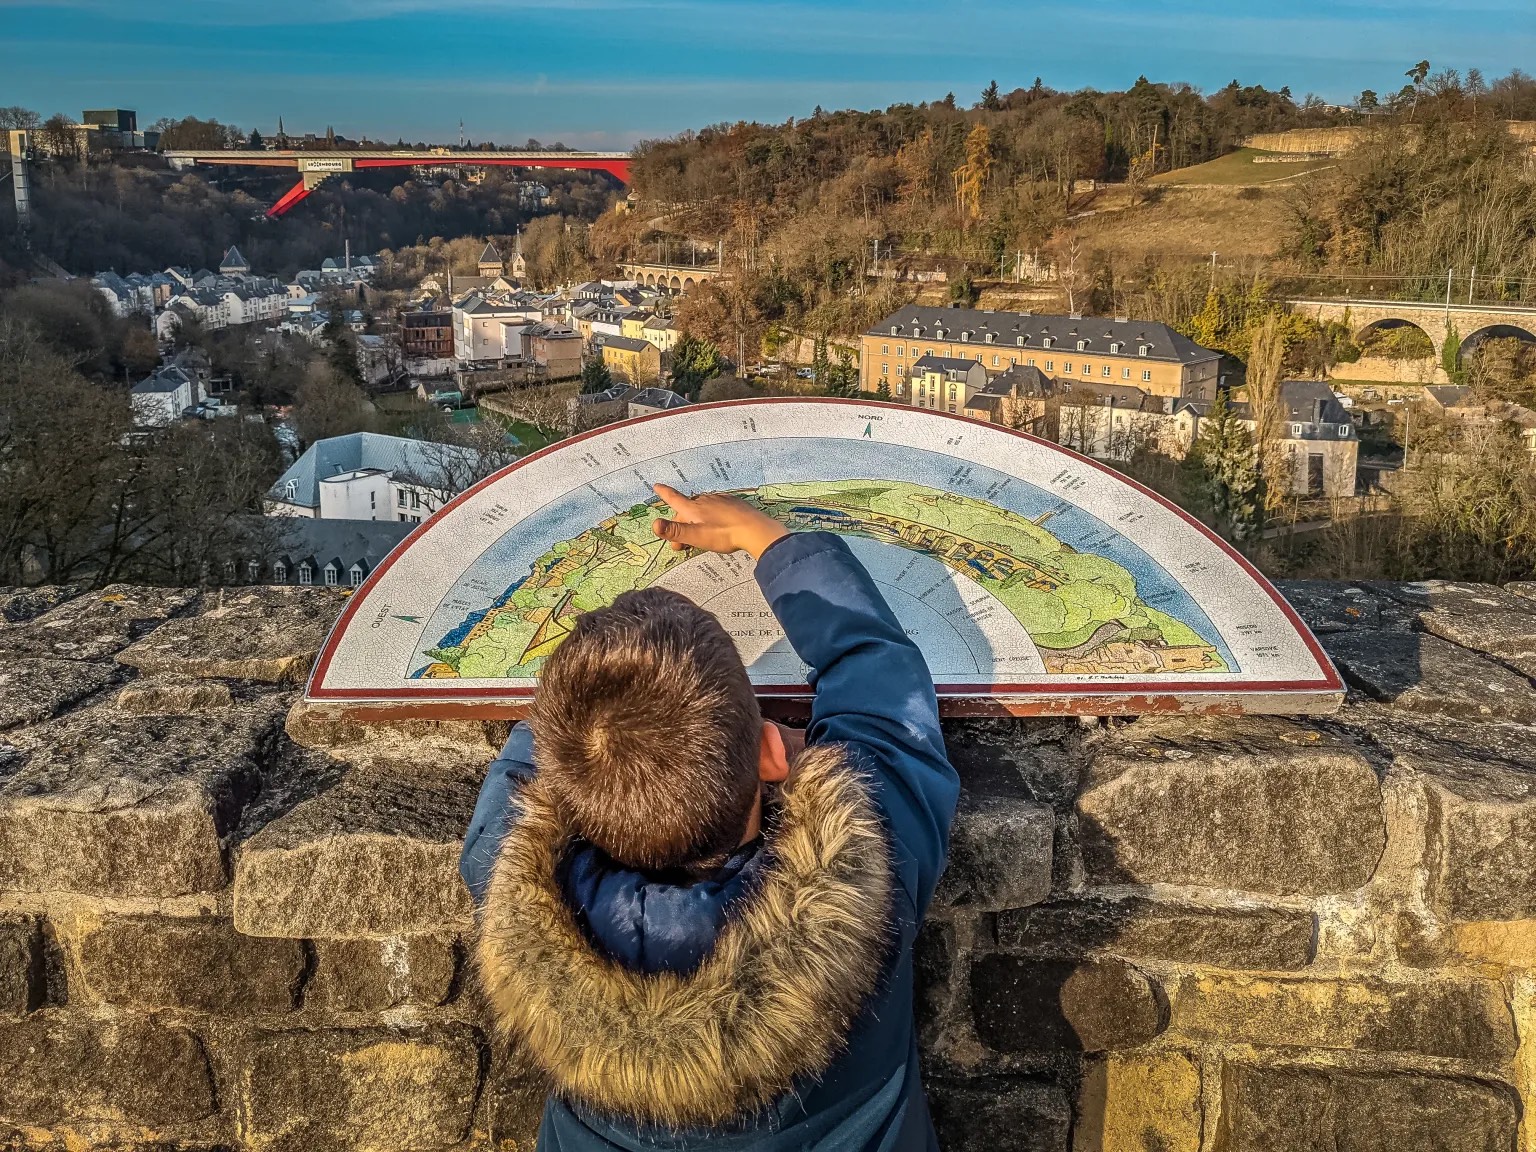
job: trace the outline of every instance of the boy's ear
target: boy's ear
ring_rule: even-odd
[[[765,721],[762,725],[759,753],[759,776],[761,781],[769,783],[779,783],[787,779],[789,774],[789,763],[784,739],[775,723]]]

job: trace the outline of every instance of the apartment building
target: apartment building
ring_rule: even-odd
[[[923,357],[975,361],[991,377],[1017,366],[1033,367],[1054,379],[1132,386],[1152,396],[1207,402],[1215,398],[1220,379],[1220,353],[1200,346],[1165,325],[1133,319],[1043,315],[910,305],[896,312],[861,336],[861,387],[868,392],[878,391],[883,380],[894,400],[910,400],[914,370]],[[958,393],[953,409],[946,398],[943,410],[961,413],[966,401]]]

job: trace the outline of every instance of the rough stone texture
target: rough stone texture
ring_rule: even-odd
[[[38,1006],[43,990],[41,925],[32,918],[10,917],[0,919],[0,1017],[23,1014]]]
[[[1100,884],[1161,883],[1244,890],[1277,895],[1320,894],[1353,890],[1368,882],[1386,842],[1378,775],[1357,749],[1307,726],[1274,720],[1146,719],[1117,731],[1099,746],[1077,805],[1085,864],[1092,880]]]
[[[0,775],[0,890],[81,892],[106,896],[170,896],[216,891],[226,885],[222,838],[234,825],[246,801],[257,787],[257,761],[278,717],[273,708],[255,704],[216,718],[123,717],[107,707],[92,707],[11,735],[13,754],[4,761],[10,775]]]
[[[998,1078],[959,1084],[934,1084],[930,1090],[930,1105],[940,1147],[947,1152],[1067,1152],[1072,1110],[1066,1095],[1059,1087],[1033,1080]]]
[[[1527,725],[1536,720],[1536,698],[1530,680],[1489,659],[1431,635],[1414,633],[1358,632],[1324,637],[1323,644],[1349,682],[1375,699],[1409,710],[1470,719],[1494,718]]]
[[[234,701],[230,686],[225,683],[172,674],[137,681],[123,688],[116,696],[116,707],[120,712],[136,715],[197,715],[231,708]]]
[[[85,589],[79,585],[66,585],[31,588],[0,587],[0,619],[9,624],[18,624],[27,622],[81,594]]]
[[[1412,983],[1359,979],[1346,981],[1285,979],[1194,974],[1181,980],[1172,996],[1171,1029],[1199,1040],[1216,1038],[1271,1046],[1409,1053],[1493,1063],[1514,1056],[1516,1043],[1509,1007],[1500,984],[1485,980],[1444,978]]]
[[[984,911],[1029,905],[1044,899],[1051,887],[1054,817],[1049,807],[994,797],[965,797],[952,828],[949,861],[935,898],[938,903]]]
[[[314,973],[305,989],[305,1007],[334,1012],[379,1012],[402,1006],[432,1007],[443,1004],[453,991],[460,961],[453,940],[433,937],[393,938],[378,940],[325,940],[316,945],[317,958]]]
[[[70,952],[73,963],[72,998],[153,1008],[176,1008],[221,1015],[284,1012],[293,1009],[306,958],[298,941],[259,939],[239,934],[227,919],[209,917],[174,919],[146,915],[85,919],[70,935]]]
[[[1123,962],[1112,960],[1070,963],[990,955],[971,964],[971,1007],[980,1041],[999,1051],[1098,1051],[1134,1047],[1156,1036],[1166,1026],[1166,1012],[1159,994],[1143,974]]]
[[[383,938],[468,929],[471,915],[470,901],[457,870],[461,843],[478,792],[475,780],[456,778],[403,778],[356,771],[339,784],[275,820],[240,848],[233,891],[236,926],[244,933],[262,936],[353,938]]]
[[[963,790],[949,874],[914,954],[918,1039],[944,1148],[1105,1152],[1512,1150],[1515,1119],[1536,1105],[1536,724],[1527,724],[1520,631],[1536,604],[1516,589],[1299,583],[1284,586],[1356,684],[1339,714],[1315,719],[964,720],[944,724]],[[546,1085],[516,1052],[490,1040],[467,961],[474,928],[456,860],[482,772],[505,738],[507,723],[364,723],[292,704],[297,693],[252,678],[294,676],[336,600],[328,591],[194,594],[121,589],[102,594],[1,593],[0,666],[25,669],[0,709],[0,819],[0,1148],[158,1152],[450,1148],[457,1152],[532,1152]]]
[[[216,1102],[207,1056],[198,1038],[191,1031],[132,1017],[102,1022],[76,1020],[51,1011],[35,1013],[18,1021],[0,1021],[0,1119],[23,1125],[45,1127],[63,1123],[104,1122],[154,1129],[195,1121],[213,1114]]]
[[[200,677],[233,678],[278,684],[299,683],[305,678],[328,632],[346,601],[339,590],[324,588],[250,588],[209,593],[199,615],[170,622],[118,654],[118,660],[145,673],[180,673]]]
[[[262,1152],[389,1152],[450,1148],[468,1133],[479,1079],[480,1039],[471,1028],[452,1024],[416,1032],[378,1029],[270,1034],[252,1041],[237,1083],[247,1147]]]
[[[1419,628],[1465,648],[1495,656],[1528,675],[1536,675],[1536,610],[1528,599],[1486,586],[1428,581],[1425,585],[1396,586],[1393,593],[1416,607],[1423,607],[1418,619]]]
[[[1485,1082],[1414,1074],[1370,1075],[1290,1067],[1263,1067],[1231,1062],[1224,1067],[1221,1080],[1222,1109],[1214,1146],[1217,1152],[1397,1152],[1410,1149],[1443,1152],[1507,1152],[1514,1147],[1519,1111],[1512,1091]]]
[[[406,765],[419,765],[438,772],[461,768],[481,771],[503,746],[510,730],[511,722],[395,720],[366,723],[344,717],[335,707],[301,702],[290,711],[286,724],[287,735],[301,747],[326,752],[357,765],[397,770]]]
[[[1172,1053],[1151,1055],[1114,1054],[1090,1062],[1084,1071],[1072,1152],[1200,1152],[1202,1130],[1201,1077],[1198,1065],[1186,1055]]]
[[[1504,586],[1504,591],[1528,601],[1536,602],[1536,581],[1512,582]]]
[[[0,629],[0,658],[53,657],[74,660],[99,660],[108,658],[194,603],[199,595],[194,590],[112,586],[102,591],[68,600],[25,623]]]
[[[48,719],[110,684],[118,677],[117,669],[105,662],[83,661],[43,658],[8,661],[0,666],[0,730]]]
[[[1040,957],[1070,960],[1100,954],[1236,969],[1289,970],[1305,967],[1313,958],[1315,923],[1313,914],[1284,908],[1212,909],[1164,904],[1142,899],[1115,901],[1087,899],[1001,912],[997,925],[998,944],[1003,949]]]

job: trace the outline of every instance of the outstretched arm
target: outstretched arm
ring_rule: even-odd
[[[717,495],[692,499],[660,485],[656,490],[674,510],[674,520],[657,522],[655,531],[676,547],[692,545],[714,551],[746,550],[758,560],[757,576],[763,592],[796,652],[811,668],[810,681],[816,692],[808,738],[810,742],[839,741],[859,746],[872,754],[877,774],[877,797],[891,824],[901,878],[920,914],[927,906],[947,856],[949,831],[958,798],[959,782],[945,752],[931,676],[922,655],[899,624],[869,574],[840,538],[830,533],[789,534],[782,525],[740,501]]]

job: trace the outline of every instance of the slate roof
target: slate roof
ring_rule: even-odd
[[[1423,390],[1443,408],[1455,408],[1476,406],[1473,396],[1473,391],[1469,386],[1443,385],[1439,386],[1426,386]]]
[[[262,522],[251,526],[252,537],[268,537],[260,550],[271,558],[323,556],[339,559],[342,572],[348,572],[354,564],[361,563],[366,571],[373,571],[417,525],[411,523],[394,521],[329,520],[306,517],[263,517]]]
[[[908,305],[865,332],[867,336],[939,340],[938,331],[942,329],[944,342],[986,344],[1013,347],[1063,353],[1079,353],[1078,340],[1086,342],[1080,354],[1110,355],[1112,342],[1124,345],[1118,355],[1138,356],[1140,345],[1148,345],[1147,360],[1191,364],[1218,358],[1221,353],[1202,347],[1163,324],[1138,320],[1120,320]],[[1052,338],[1055,344],[1047,350],[1045,338]]]
[[[599,392],[577,395],[577,402],[584,405],[598,405],[631,400],[638,395],[638,391],[630,386],[619,384]]]
[[[173,366],[168,366],[158,369],[146,379],[134,385],[130,394],[137,395],[167,394],[174,393],[183,387],[192,387],[194,382],[191,376],[181,368]]]
[[[224,255],[220,263],[220,270],[229,269],[240,269],[249,270],[251,266],[235,246],[231,246]]]
[[[1283,381],[1281,385],[1281,403],[1286,412],[1286,421],[1296,424],[1330,424],[1353,427],[1348,411],[1340,403],[1327,382],[1311,381]],[[1236,402],[1229,407],[1241,419],[1252,420],[1251,406],[1248,402]]]
[[[493,243],[488,243],[479,258],[477,264],[495,264],[500,265],[503,259]]]
[[[667,410],[683,407],[690,403],[687,399],[670,390],[661,388],[646,388],[628,399],[630,403],[652,408]]]
[[[972,370],[982,367],[978,361],[970,359],[924,355],[912,364],[913,375],[931,371],[952,378],[952,374],[960,376],[968,376]]]
[[[467,449],[372,433],[355,433],[350,435],[318,441],[287,469],[268,492],[269,498],[306,507],[319,507],[319,480],[348,472],[375,469],[403,476],[430,476],[441,471],[443,455],[461,454],[471,460],[475,453]],[[292,497],[284,493],[290,481],[296,486]]]
[[[635,338],[609,335],[595,338],[594,342],[603,347],[611,347],[631,352],[642,352],[655,350],[655,346],[647,341]]]

